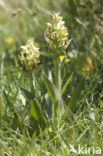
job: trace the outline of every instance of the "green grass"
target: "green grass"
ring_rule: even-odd
[[[73,152],[69,153],[72,145],[76,150],[80,144],[83,147],[101,147],[102,152],[103,154],[103,79],[103,46],[102,42],[103,38],[102,30],[103,28],[102,24],[103,8],[101,1],[97,1],[87,0],[85,2],[73,0],[64,1],[60,0],[42,0],[36,1],[38,0],[14,1],[10,1],[0,2],[0,156],[44,156],[61,156],[78,155]],[[52,60],[51,56],[48,56],[49,52],[48,45],[45,40],[44,33],[47,28],[46,23],[51,21],[53,12],[59,12],[65,22],[65,24],[68,28],[70,36],[72,40],[66,51],[69,62],[60,64],[60,69],[55,62],[59,59]],[[40,60],[41,64],[35,69],[33,73],[27,73],[23,72],[18,64],[18,56],[21,50],[20,46],[25,44],[30,37],[34,37],[40,48],[41,54]],[[7,44],[7,38],[11,36],[14,40],[14,44]],[[93,151],[87,155],[92,155]]]

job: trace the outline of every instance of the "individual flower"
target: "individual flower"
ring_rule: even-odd
[[[59,58],[60,62],[61,61],[65,58],[65,55],[60,55]]]
[[[24,70],[29,70],[29,69],[33,70],[40,62],[40,57],[39,48],[36,47],[34,42],[33,38],[32,38],[28,40],[25,46],[21,46],[22,52],[21,50],[19,58],[20,64]]]
[[[60,55],[59,58],[60,61],[63,61],[65,58],[65,63],[69,62],[70,61],[67,57],[66,55]]]
[[[14,39],[12,37],[8,37],[6,40],[7,43],[10,44],[14,44]]]
[[[48,43],[50,47],[51,51],[57,53],[59,55],[64,54],[66,49],[68,46],[70,42],[69,38],[69,34],[67,28],[65,27],[65,23],[66,22],[62,21],[62,17],[58,15],[60,14],[59,13],[55,13],[54,15],[53,13],[53,19],[51,23],[47,23],[47,29],[45,33],[45,36],[46,40]]]

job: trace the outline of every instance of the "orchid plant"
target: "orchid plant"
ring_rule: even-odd
[[[72,73],[68,78],[67,80],[64,84],[63,80],[65,77],[65,71],[63,74],[62,72],[65,67],[65,63],[67,58],[66,53],[66,49],[69,45],[71,41],[68,31],[67,26],[66,28],[65,23],[60,15],[60,13],[54,13],[53,16],[52,21],[51,23],[47,23],[47,28],[45,32],[45,38],[49,46],[50,51],[45,53],[49,53],[48,57],[52,58],[53,67],[52,69],[48,68],[47,68],[43,66],[41,72],[41,77],[38,78],[36,74],[35,75],[36,71],[39,67],[40,59],[40,54],[39,48],[35,47],[34,41],[32,39],[28,40],[25,46],[21,46],[22,50],[19,57],[20,63],[24,71],[30,71],[35,74],[33,74],[32,73],[33,78],[32,79],[33,86],[34,91],[30,92],[21,87],[20,88],[26,99],[30,104],[31,106],[31,114],[35,121],[35,129],[37,129],[37,132],[40,127],[42,128],[47,127],[48,127],[48,124],[52,123],[55,127],[59,129],[60,125],[60,122],[67,113],[67,110],[65,104],[65,100],[62,95],[64,94],[72,78]],[[82,81],[71,99],[69,106],[69,109],[72,110],[72,109],[76,103],[77,97],[79,96],[83,83]],[[46,74],[44,69],[44,67],[45,69],[46,68],[47,70]],[[49,76],[49,73],[51,73],[51,76]]]

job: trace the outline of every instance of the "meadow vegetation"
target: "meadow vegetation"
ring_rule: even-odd
[[[103,152],[103,42],[103,5],[102,0],[55,0],[0,0],[0,156],[70,156],[78,155],[75,150],[79,146],[83,147],[83,151],[90,147],[101,148],[101,156]],[[92,149],[87,155],[93,155]]]

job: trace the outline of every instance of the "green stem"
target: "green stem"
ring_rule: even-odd
[[[60,93],[61,89],[61,71],[59,66],[59,62],[58,58],[55,58],[53,61],[54,65],[54,69],[55,79],[56,87],[59,93],[57,93],[57,96],[60,96],[58,94]],[[57,101],[56,101],[54,109],[55,115],[55,123],[57,126],[58,127],[59,126],[60,116],[60,102],[59,97],[57,97]]]
[[[59,60],[57,59],[56,58],[54,64],[55,70],[55,74],[56,86],[59,92],[60,90],[61,92],[61,71],[59,67]]]

